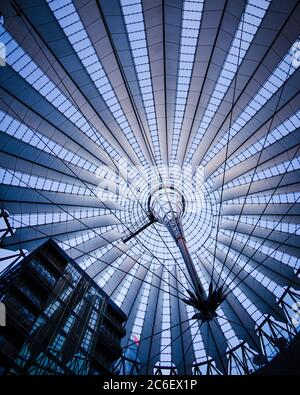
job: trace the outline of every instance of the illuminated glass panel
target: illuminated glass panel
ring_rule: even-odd
[[[78,56],[87,72],[91,78],[120,128],[124,134],[132,148],[134,149],[142,164],[146,164],[146,160],[143,154],[119,102],[97,54],[74,6],[72,0],[47,0],[48,4],[54,15],[67,37],[74,50]]]
[[[114,298],[115,303],[120,307],[121,307],[125,299],[133,280],[139,267],[139,263],[137,261],[131,269],[128,276],[122,281],[120,288],[117,295]]]
[[[117,160],[122,159],[119,154],[94,127],[91,127],[89,123],[71,102],[54,84],[21,47],[11,36],[1,24],[0,27],[0,41],[6,45],[7,59],[7,64],[9,65],[60,112],[60,113],[66,117],[80,129],[85,134],[103,149]]]
[[[298,192],[290,192],[281,194],[279,193],[275,194],[271,197],[271,191],[270,194],[264,194],[256,195],[252,194],[245,196],[235,198],[224,201],[223,204],[227,205],[236,204],[242,204],[245,202],[251,204],[276,204],[293,203],[297,202],[300,198],[300,193]]]
[[[249,0],[247,4],[232,42],[222,69],[215,86],[209,102],[199,126],[190,148],[186,157],[186,162],[191,161],[192,157],[218,109],[226,93],[236,74],[238,69],[244,58],[251,44],[271,1]]]
[[[226,166],[226,170],[227,170],[233,167],[270,146],[296,130],[300,127],[300,112],[298,111],[286,120],[276,127],[271,130],[272,131],[267,131],[266,135],[260,138],[242,151],[237,154],[227,161]],[[224,170],[224,165],[222,165],[213,173],[212,177],[222,173]]]
[[[62,211],[58,212],[53,211],[53,212],[28,213],[20,214],[10,214],[11,226],[15,228],[30,226],[43,225],[49,223],[57,223],[79,219],[91,218],[110,213],[110,210],[96,209],[88,209],[82,210],[70,210],[67,212]]]
[[[76,261],[84,270],[99,260],[101,261],[102,256],[109,251],[113,249],[117,242],[113,242],[109,244],[108,244],[93,251],[89,254],[88,255],[86,254],[78,259]]]
[[[244,223],[246,224],[253,225],[256,227],[271,229],[272,231],[276,231],[298,235],[300,235],[300,224],[294,223],[285,222],[280,219],[279,220],[263,219],[257,219],[253,217],[243,215],[239,216],[229,215],[223,216],[224,219],[235,221],[238,219],[238,222]]]
[[[164,270],[162,278],[163,280],[161,288],[163,292],[162,299],[161,304],[162,302],[162,320],[161,329],[163,332],[161,333],[160,352],[160,359],[161,365],[165,365],[169,366],[172,360],[171,341],[171,330],[169,329],[171,326],[171,321],[170,298],[170,294],[169,296],[170,289],[169,285],[170,281],[170,274]]]
[[[157,163],[161,163],[162,160],[160,151],[158,130],[155,111],[155,105],[152,84],[148,50],[147,45],[142,5],[140,0],[129,2],[125,0],[120,0],[128,37],[130,45],[136,73],[143,101],[144,107],[151,136],[155,156]]]
[[[299,268],[300,262],[300,258],[297,257],[284,251],[280,248],[271,246],[266,243],[263,244],[260,239],[253,236],[249,237],[248,235],[242,234],[237,232],[233,233],[232,231],[221,229],[219,232],[230,237],[234,237],[234,239],[252,248],[256,251],[262,252],[266,257],[268,256],[273,258],[296,269]]]
[[[81,230],[80,235],[74,236],[68,235],[64,237],[62,242],[57,241],[57,243],[61,248],[65,250],[79,246],[84,243],[95,238],[100,235],[103,235],[103,238],[107,238],[106,237],[105,233],[111,229],[113,228],[109,225],[108,227],[104,226],[104,227],[93,228],[92,230],[88,231],[82,231]],[[81,252],[79,247],[78,251]],[[109,244],[109,241],[106,242]],[[83,250],[82,253],[84,252]]]
[[[22,141],[48,153],[74,165],[93,173],[97,172],[97,168],[94,164],[75,153],[69,150],[58,143],[41,134],[36,131],[34,131],[8,114],[3,113],[5,112],[0,111],[0,131],[16,138],[17,139]]]
[[[266,179],[298,170],[300,167],[300,156],[291,160],[285,161],[276,165],[268,167],[265,169],[257,171],[251,170],[253,171],[248,172],[247,176],[243,176],[236,178],[228,183],[224,185],[224,189],[229,189],[236,186],[243,185],[248,183]]]
[[[203,343],[201,334],[199,329],[199,325],[196,321],[195,324],[190,326],[190,333],[192,340],[193,338],[192,345],[196,362],[200,362],[202,358],[206,358],[206,354]],[[189,305],[185,305],[185,309],[188,317],[191,320],[196,311],[193,307]],[[185,275],[181,272],[180,271],[179,275],[180,283],[186,288],[184,289],[188,289],[188,283]]]
[[[227,274],[222,268],[222,263],[216,259],[215,262],[215,268],[216,272],[232,291],[234,295],[239,301],[247,312],[251,315],[254,321],[258,324],[262,321],[264,317],[263,313],[259,310],[259,306],[254,305],[251,301],[240,288],[236,286],[239,281],[237,278],[233,281],[227,278]],[[208,250],[203,257],[208,260],[213,265],[213,256]]]
[[[140,300],[133,327],[131,332],[130,341],[135,340],[133,339],[140,340],[141,336],[145,319],[147,319],[146,315],[147,307],[149,299],[150,292],[152,279],[153,279],[153,275],[152,271],[149,271],[146,276],[145,281],[141,295],[141,300]]]
[[[183,4],[183,11],[181,31],[180,48],[176,94],[175,113],[172,134],[172,148],[171,161],[175,162],[177,153],[180,136],[182,129],[184,114],[191,80],[195,57],[202,16],[204,1],[193,1],[185,0]]]
[[[54,180],[49,178],[34,176],[30,174],[17,171],[0,168],[0,181],[2,184],[16,186],[24,188],[28,188],[29,187],[34,189],[47,191],[58,192],[80,195],[91,196],[93,187],[90,189],[74,184],[67,183]]]
[[[223,135],[219,142],[212,148],[207,153],[203,161],[204,166],[227,144],[229,137],[229,142],[257,113],[278,91],[288,79],[295,72],[299,66],[298,62],[293,62],[294,56],[294,48],[298,41],[298,39],[291,47],[288,52],[275,69],[254,97],[236,119],[231,126]]]
[[[231,249],[224,245],[220,244],[219,246],[220,250],[227,254],[228,258],[232,260],[238,267],[238,271],[243,270],[243,273],[247,273],[247,275],[252,277],[257,280],[260,284],[266,288],[276,296],[279,298],[284,292],[284,288],[279,285],[274,281],[267,276],[263,274],[258,270],[258,264],[254,264],[254,268],[249,262],[249,258],[240,254],[240,253]]]
[[[122,256],[114,261],[111,265],[108,266],[104,269],[100,279],[98,280],[98,284],[101,288],[105,286],[106,284],[112,277],[117,271],[118,274],[118,270],[121,264],[126,257],[124,256]]]

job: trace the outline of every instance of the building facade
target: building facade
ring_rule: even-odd
[[[108,297],[91,278],[50,239],[16,265],[6,271],[0,279],[0,299],[6,310],[6,325],[0,328],[0,374],[51,375],[92,375],[107,374],[111,372],[113,363],[121,356],[121,349],[120,342],[125,333],[123,326],[126,316]]]

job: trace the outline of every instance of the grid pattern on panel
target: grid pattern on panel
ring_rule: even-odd
[[[78,219],[82,219],[100,216],[100,215],[109,214],[109,210],[97,209],[83,209],[79,210],[70,210],[67,212],[62,211],[58,212],[53,211],[51,212],[28,213],[18,214],[10,214],[11,227],[16,228],[30,226],[43,225],[49,223],[57,223],[75,220]]]
[[[232,42],[221,71],[215,86],[209,102],[194,138],[186,156],[186,162],[190,162],[194,154],[219,107],[230,85],[235,77],[239,67],[243,60],[253,40],[258,29],[269,6],[270,1],[253,0],[249,0],[246,5],[245,11],[242,16],[239,25]]]
[[[85,270],[99,260],[101,263],[101,259],[103,255],[111,250],[113,250],[114,247],[117,242],[113,242],[111,243],[106,245],[99,248],[95,250],[91,253],[84,255],[75,261]]]
[[[112,264],[108,266],[104,269],[100,279],[98,280],[98,284],[101,288],[105,286],[107,282],[111,279],[116,272],[118,272],[118,268],[119,268],[124,259],[124,256],[122,256],[115,260]]]
[[[157,124],[153,89],[152,85],[150,65],[146,36],[144,20],[142,6],[142,2],[139,0],[126,1],[128,0],[120,0],[121,6],[126,28],[137,77],[143,101],[144,108],[151,137],[156,163],[160,164],[162,161],[160,150],[159,136]]]
[[[192,347],[195,359],[195,362],[200,362],[202,358],[206,359],[206,355],[202,338],[199,328],[198,323],[193,324],[195,325],[191,325],[189,329],[191,337],[192,340],[190,345],[188,346]],[[188,317],[191,320],[196,311],[193,307],[189,305],[185,305],[185,309]],[[188,288],[188,284],[187,280],[185,276],[181,271],[177,274],[179,275],[180,282],[187,290]]]
[[[266,256],[273,258],[284,264],[286,264],[296,269],[300,263],[300,259],[290,253],[287,253],[275,247],[264,244],[257,238],[248,236],[237,232],[233,232],[228,230],[221,229],[219,233],[230,237],[234,237],[234,239],[262,253]]]
[[[227,320],[221,320],[220,322],[218,318],[217,318],[220,325],[220,328],[224,335],[227,341],[227,344],[231,346],[232,347],[236,346],[239,342],[231,326]],[[196,268],[196,270],[198,275],[200,279],[202,285],[207,295],[209,288],[209,284],[207,278],[203,269],[202,270],[202,265],[200,259]],[[212,255],[207,249],[204,253],[204,259],[206,259],[207,255],[208,252],[210,257],[208,260],[209,263],[213,264],[212,259]],[[217,310],[221,312],[221,307],[220,310]],[[221,272],[224,273],[224,271]]]
[[[12,136],[17,139],[25,143],[29,144],[54,156],[57,156],[61,159],[69,163],[93,173],[97,172],[97,168],[94,164],[75,153],[71,151],[59,144],[53,140],[31,129],[11,116],[0,111],[0,131],[7,134]]]
[[[93,141],[106,151],[109,155],[113,156],[117,160],[121,158],[119,154],[115,150],[97,130],[89,124],[89,123],[77,108],[72,103],[55,85],[41,69],[36,64],[15,40],[11,36],[1,24],[0,26],[0,41],[4,43],[6,47],[6,63],[10,66],[24,79],[65,117],[75,125]]]
[[[228,248],[227,246],[220,244],[220,250],[227,254],[228,258],[237,263],[239,270],[243,270],[243,272],[255,279],[263,286],[279,298],[284,292],[284,289],[274,281],[267,276],[261,273],[261,271],[254,269],[252,265],[248,263],[250,259],[245,256],[239,254],[238,252]]]
[[[124,279],[120,285],[117,295],[114,298],[115,303],[120,307],[121,307],[131,286],[131,285],[139,267],[139,262],[136,262],[131,269],[128,276]]]
[[[227,161],[226,168],[228,169],[232,168],[245,160],[258,153],[275,143],[292,133],[300,127],[300,113],[299,111],[294,114],[267,133],[267,135],[263,136],[234,156]],[[212,176],[220,175],[224,170],[224,165],[222,165],[214,172]]]
[[[271,229],[275,231],[278,231],[291,234],[300,235],[300,230],[299,232],[300,225],[298,224],[286,222],[282,222],[281,220],[263,219],[257,219],[253,217],[242,215],[238,217],[239,216],[230,215],[226,215],[222,217],[226,220],[229,220],[236,221],[237,218],[239,218],[238,221],[249,225],[255,225],[255,227],[263,228],[267,229]]]
[[[294,192],[280,193],[272,195],[271,196],[271,191],[270,194],[264,193],[266,194],[256,195],[250,195],[229,199],[223,202],[224,205],[237,204],[242,204],[245,202],[251,204],[270,204],[297,203],[300,198],[300,193],[298,192]]]
[[[223,135],[219,142],[212,148],[207,153],[203,161],[204,166],[226,145],[228,140],[228,135],[230,140],[254,117],[255,117],[258,112],[278,91],[293,74],[299,66],[298,62],[293,62],[294,56],[294,49],[298,42],[297,39],[288,52],[253,98],[239,115],[230,128]]]
[[[100,94],[131,146],[134,150],[142,164],[146,164],[146,160],[125,115],[103,67],[88,36],[72,1],[73,0],[47,0],[48,4],[54,15],[67,37],[69,41],[98,90]]]
[[[204,1],[193,1],[185,0],[183,4],[183,11],[180,43],[178,71],[175,107],[175,112],[172,133],[172,142],[171,161],[175,163],[180,136],[182,132],[182,127],[187,100],[194,63],[198,39],[201,23]]]
[[[105,237],[105,232],[106,232],[112,229],[112,227],[110,226],[105,226],[101,227],[96,227],[91,230],[85,231],[80,231],[79,235],[73,236],[69,235],[65,237],[64,238],[62,242],[58,242],[58,244],[62,249],[67,250],[67,249],[77,247],[86,242],[95,238],[99,235],[103,234],[104,239]],[[80,253],[80,248],[79,251]]]
[[[147,310],[150,292],[151,288],[151,283],[153,278],[153,274],[150,266],[150,270],[147,274],[145,278],[145,282],[143,286],[143,288],[141,292],[141,297],[134,322],[131,333],[130,338],[130,343],[132,340],[137,341],[143,340],[141,338],[141,336],[145,320],[147,320],[146,314]]]
[[[264,318],[263,313],[259,310],[259,306],[254,305],[253,303],[247,296],[240,288],[235,286],[239,280],[236,279],[232,282],[228,277],[228,273],[224,270],[222,270],[222,266],[221,262],[216,259],[215,269],[217,273],[233,293],[235,297],[248,313],[252,316],[253,320],[259,324]],[[209,251],[205,251],[204,258],[213,265],[213,255]]]
[[[73,183],[69,183],[61,181],[54,180],[50,178],[35,176],[28,173],[13,170],[2,168],[0,168],[0,181],[2,184],[21,187],[24,188],[31,188],[35,190],[41,190],[46,191],[67,193],[77,195],[89,196],[93,195],[92,188],[88,189],[86,187],[82,187]]]
[[[256,171],[253,176],[254,170],[250,172],[245,176],[239,177],[228,183],[224,185],[224,189],[227,189],[252,182],[263,180],[298,170],[300,169],[300,156],[290,160],[284,161],[280,163],[273,166],[268,167],[260,171]]]
[[[161,314],[162,323],[161,329],[163,332],[161,333],[160,352],[160,363],[163,365],[171,365],[172,361],[171,335],[171,330],[169,329],[171,326],[171,320],[170,297],[169,293],[170,289],[169,282],[170,284],[170,273],[164,270],[162,278],[163,278],[162,286],[161,288],[163,292],[162,297],[161,305],[162,311],[162,316]]]

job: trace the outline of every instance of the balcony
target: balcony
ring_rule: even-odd
[[[106,311],[105,310],[104,316],[106,320],[108,320],[112,327],[114,331],[118,332],[120,338],[121,338],[126,335],[126,331],[122,324],[110,314]]]
[[[112,332],[102,325],[99,330],[99,336],[98,338],[101,343],[113,353],[116,357],[116,358],[120,356],[121,352],[120,339],[113,334]]]

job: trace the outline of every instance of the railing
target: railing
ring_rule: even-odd
[[[111,331],[110,331],[102,325],[99,330],[100,340],[102,335],[104,338],[105,336],[105,341],[108,341],[116,350],[117,353],[121,348],[119,339],[114,335],[113,335]]]
[[[45,282],[48,286],[52,287],[55,285],[56,281],[55,277],[49,273],[49,271],[45,269],[41,263],[35,260],[33,260],[29,262],[28,267],[35,273],[33,274],[37,274],[39,278]]]
[[[113,324],[114,328],[119,331],[121,335],[123,335],[127,332],[126,331],[122,324],[116,319],[106,311],[105,310],[104,316]]]
[[[233,348],[227,351],[226,356],[228,360],[228,369],[225,374],[232,375],[248,375],[259,371],[280,352],[282,348],[288,347],[289,343],[300,331],[300,327],[296,329],[292,322],[292,309],[285,309],[287,319],[287,323],[278,323],[269,315],[259,324],[255,330],[259,337],[261,344],[261,353],[255,352],[248,346],[246,342],[242,342]],[[192,366],[192,374],[197,375],[220,375],[224,374],[218,370],[214,362],[211,358],[206,358],[199,362],[194,362]],[[176,374],[176,368],[171,364],[166,366],[154,366],[154,374]],[[278,301],[278,304],[288,303],[284,300],[288,296],[294,301],[299,300],[299,295],[288,288]],[[264,347],[267,343],[268,347]],[[290,297],[292,293],[293,298]]]
[[[28,314],[26,311],[21,312],[20,309],[23,308],[24,310],[24,307],[8,299],[5,302],[6,307],[7,311],[7,314],[11,316],[13,319],[15,321],[28,329],[30,329],[32,326],[35,318],[34,315],[31,315],[31,319],[28,317],[30,317],[30,313],[28,310]]]

